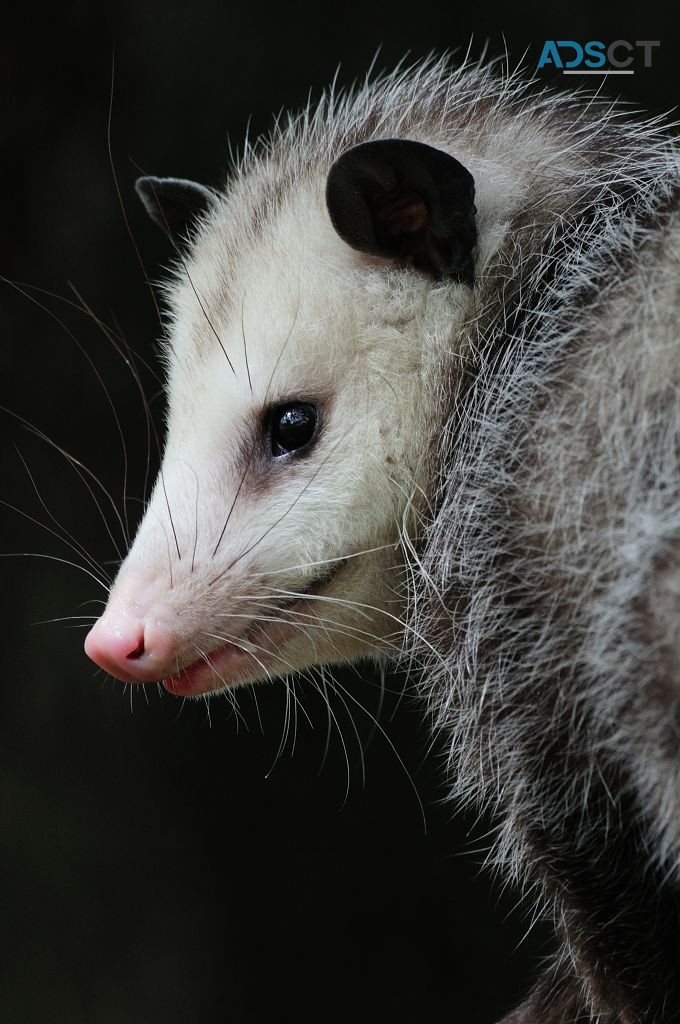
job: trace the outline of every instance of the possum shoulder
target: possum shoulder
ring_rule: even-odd
[[[592,560],[592,541],[587,529],[612,528],[636,499],[638,509],[651,501],[658,505],[664,490],[669,491],[678,441],[676,424],[680,423],[680,206],[680,189],[678,185],[649,222],[633,218],[620,230],[617,247],[597,266],[560,314],[560,338],[534,382],[535,414],[522,416],[515,463],[526,523],[533,522],[552,546],[569,546],[572,559],[579,551],[581,537],[584,557]]]

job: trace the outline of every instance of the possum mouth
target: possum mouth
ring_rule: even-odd
[[[267,672],[269,663],[276,662],[279,648],[295,629],[295,623],[275,621],[263,623],[254,621],[238,640],[224,642],[194,662],[182,668],[176,673],[162,680],[163,687],[173,695],[186,697],[203,695],[223,690],[259,668]],[[307,598],[321,594],[340,574],[347,564],[348,559],[341,559],[331,569],[314,578],[306,588],[288,599],[277,603],[276,608],[268,610],[268,615],[293,610],[299,605],[304,605]]]

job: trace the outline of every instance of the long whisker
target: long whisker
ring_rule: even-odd
[[[360,735],[355,721],[346,700],[340,692],[336,680],[332,671],[330,671],[331,682],[334,687],[336,694],[346,711],[359,748],[360,763],[361,767],[362,789],[366,789],[366,770],[364,750]]]
[[[166,486],[164,472],[162,466],[159,472],[159,479],[160,479],[171,527],[179,562],[181,560],[181,554],[173,516],[171,510],[168,494]]]
[[[327,724],[326,737],[322,759],[317,774],[318,777],[324,768],[329,752],[331,736],[331,729],[333,721],[330,704],[327,685],[325,677],[325,668],[322,664],[317,670],[319,681],[315,682],[312,675],[312,682],[323,697],[326,710],[327,720]]]
[[[175,245],[176,252],[183,266],[184,271],[204,317],[222,352],[232,372],[236,377],[236,371],[223,343],[219,336],[215,327],[197,290],[188,268],[187,262],[178,247]]]
[[[177,243],[164,211],[163,205],[159,200],[155,187],[150,183],[156,202],[156,206],[163,220],[165,232],[174,249],[177,258],[181,265],[204,318],[211,332],[215,338],[233,374],[237,376],[235,368],[217,331],[208,313],[203,300],[196,287],[189,270],[187,262],[181,249]],[[136,164],[142,174],[146,173]]]
[[[194,573],[195,561],[198,539],[198,521],[199,499],[199,494],[200,486],[198,474],[196,474],[196,487],[195,510],[195,519],[194,542],[192,551],[191,568],[191,572]]]
[[[52,624],[69,621],[77,620],[83,625],[95,622],[99,616],[91,615],[71,615],[69,616],[60,616],[42,620],[37,620],[31,623],[32,626]]]
[[[86,574],[94,580],[108,593],[110,588],[91,571],[78,563],[71,560],[43,553],[29,552],[0,552],[0,558],[32,558],[45,559],[73,567]],[[14,509],[22,514],[19,509]]]
[[[193,466],[185,459],[177,459],[193,473],[196,484],[196,489],[194,517],[195,518],[194,529],[194,541],[192,550],[191,571],[193,573],[195,566],[195,558],[198,540],[198,511],[199,491],[200,487],[198,474]],[[166,500],[166,504],[172,528],[179,559],[180,561],[181,557],[179,550],[178,540],[168,500],[167,491],[165,491],[165,484],[163,479],[163,484]]]
[[[243,343],[244,355],[249,387],[251,395],[253,391],[252,382],[249,365],[244,319],[244,315],[245,293],[244,293],[242,298],[241,311],[241,328]]]
[[[116,407],[108,388],[95,363],[83,345],[61,318],[27,291],[1,274],[0,279],[20,293],[29,301],[45,312],[53,321],[57,323],[73,342],[87,362],[98,381],[105,395],[108,404],[111,410],[121,444],[123,457],[124,483],[126,484],[128,473],[128,463],[127,448],[124,435]],[[124,501],[123,504],[123,514],[125,537],[126,544],[129,545],[129,529]]]
[[[223,689],[220,691],[222,695],[226,695],[230,700],[234,712],[238,721],[240,718],[247,730],[247,723],[244,717],[238,708],[235,697],[230,688],[208,657],[207,653],[202,650],[195,642],[193,645],[194,649],[199,655],[208,665],[223,685]]]
[[[321,594],[305,594],[305,600],[316,601],[324,601],[342,604],[354,609],[365,609],[382,615],[395,622],[400,629],[412,633],[439,661],[443,660],[441,654],[414,626],[388,611],[383,607],[374,606],[363,602]],[[266,589],[282,595],[299,596],[293,592],[271,587]]]
[[[325,633],[332,633],[352,639],[360,638],[377,642],[369,645],[380,651],[386,648],[400,654],[401,647],[391,642],[388,637],[382,637],[349,623],[338,623],[332,619],[319,615],[315,612],[306,612],[297,609],[284,607],[271,602],[266,602],[262,597],[254,596],[248,600],[258,601],[260,607],[275,611],[280,611],[280,617],[256,613],[256,621],[265,621],[280,622],[291,625],[324,627]],[[230,612],[220,613],[219,617],[241,618],[249,620],[253,618],[253,614]],[[292,616],[304,622],[295,622],[286,616]],[[304,594],[300,596],[303,601],[307,597]]]
[[[151,416],[150,409],[132,351],[120,330],[115,334],[100,320],[94,314],[73,284],[68,283],[83,309],[100,327],[105,336],[110,342],[130,373],[140,396],[145,416],[146,440],[146,462],[143,489],[144,500],[146,499],[151,456],[151,436],[153,432],[157,450],[160,458],[161,448],[157,432]]]
[[[318,690],[325,699],[328,710],[333,722],[336,726],[342,747],[346,770],[346,784],[343,802],[341,806],[345,806],[349,796],[351,777],[351,770],[349,754],[343,733],[338,720],[328,696],[328,690],[326,680],[324,674],[323,685],[323,690],[319,687],[316,681],[312,678],[312,684],[316,686]],[[328,749],[328,745],[324,755],[324,760]]]
[[[315,612],[307,612],[265,601],[261,595],[244,596],[244,600],[257,601],[259,606],[281,612],[279,616],[257,614],[256,621],[280,623],[301,628],[306,625],[307,636],[311,627],[321,628],[329,639],[332,634],[350,639],[362,638],[365,642],[371,640],[376,642],[367,644],[380,652],[392,651],[395,656],[401,656],[403,644],[392,642],[389,636],[380,636],[347,623],[338,624],[331,618],[319,615]],[[220,616],[252,620],[253,614],[245,612],[223,612]],[[420,660],[414,651],[411,657],[412,664],[419,664]],[[290,616],[303,617],[304,623],[294,622]],[[304,601],[310,595],[299,595]],[[384,678],[380,688],[385,692]],[[350,603],[338,599],[340,603]],[[402,693],[402,690],[392,692]],[[311,595],[317,597],[323,595]]]
[[[302,489],[284,512],[261,534],[259,538],[250,545],[231,561],[227,567],[209,582],[210,587],[221,578],[236,564],[244,557],[257,547],[283,520],[292,510],[297,504],[303,496],[339,446],[346,437],[339,439],[322,461]]]
[[[25,281],[15,281],[23,288],[51,298],[88,317],[107,337],[112,336],[116,341],[118,345],[123,347],[129,354],[133,363],[139,361],[161,387],[162,381],[155,369],[139,352],[134,352],[134,360],[132,350],[116,321],[114,330],[97,316],[89,306],[83,303],[81,297],[72,282],[68,281],[68,286],[78,298],[78,302],[74,302],[66,296]],[[126,359],[122,351],[121,356]]]
[[[264,728],[260,710],[259,703],[257,699],[256,686],[252,686],[247,689],[254,701],[259,726],[261,734],[264,735]]]
[[[85,557],[76,545],[72,543],[60,533],[50,527],[33,516],[8,502],[4,500],[0,499],[0,505],[6,507],[44,530],[64,544],[81,557]],[[95,578],[108,590],[110,585],[110,581],[102,568],[96,562],[92,561],[88,558],[87,560],[93,571],[89,573]],[[99,572],[105,579],[95,576],[95,572]],[[80,566],[83,571],[87,571],[84,566]]]
[[[379,721],[384,707],[385,695],[387,691],[386,682],[386,669],[385,664],[382,660],[379,664],[379,674],[380,678],[378,704],[375,715],[375,719],[365,743],[365,750],[367,751],[373,740],[377,732],[377,728],[375,722]],[[403,688],[397,692],[399,698],[395,706],[399,706],[403,692]],[[395,716],[393,712],[390,721]]]
[[[399,542],[396,541],[357,551],[344,556],[336,556],[309,562],[298,563],[277,569],[267,570],[258,570],[258,577],[290,573],[302,569],[323,566],[335,563],[348,561],[355,558],[389,549],[395,549],[399,547]]]
[[[290,724],[290,714],[291,692],[287,677],[284,677],[282,681],[285,687],[286,697],[283,726],[279,743],[274,760],[270,767],[265,773],[265,779],[269,778],[276,766],[285,748],[288,736]]]
[[[84,475],[86,475],[99,487],[110,504],[122,533],[125,542],[125,528],[121,517],[114,500],[110,493],[93,471],[74,456],[62,448],[34,424],[5,406],[0,406],[1,411],[17,420],[28,431],[55,449],[69,464],[77,474],[90,494],[99,512],[110,539],[120,560],[122,555],[113,535],[101,505]]]
[[[233,634],[222,631],[220,634],[204,631],[203,635],[222,642],[230,642],[252,656],[265,671],[269,680],[273,681],[271,674],[265,668],[252,651],[251,647],[256,649],[268,656],[274,656],[292,672],[296,669],[288,662],[280,657],[278,653],[273,652],[272,650]]]
[[[80,542],[67,530],[63,526],[57,519],[45,502],[38,488],[34,477],[23,455],[15,444],[15,449],[23,465],[40,504],[51,520],[61,532],[61,539],[76,553],[85,559],[88,565],[96,572],[100,572],[103,577],[110,583],[110,577],[104,569]]]
[[[355,696],[334,677],[333,685],[336,690],[341,690],[347,697],[352,702],[372,720],[391,748],[403,770],[415,795],[423,822],[424,832],[427,833],[427,823],[424,806],[415,783],[404,762],[391,739],[377,719]]]
[[[324,601],[329,604],[337,604],[349,607],[364,619],[370,621],[372,617],[368,611],[381,611],[377,607],[363,604],[346,598],[342,598],[325,594],[317,594],[309,593],[302,595],[295,591],[272,586],[263,585],[262,589],[270,594],[275,594],[284,597],[298,598],[303,597],[311,602],[318,601]],[[253,596],[256,601],[257,596]]]
[[[296,745],[298,730],[298,707],[300,703],[296,693],[295,684],[295,676],[293,676],[286,682],[289,684],[293,698],[293,736],[290,757],[294,755]]]
[[[206,713],[208,725],[209,728],[212,728],[211,714],[210,707],[210,702],[207,695],[203,695],[203,701],[206,709]]]
[[[60,446],[41,431],[27,423],[24,428],[55,449],[59,455],[63,458],[76,474],[90,495],[96,507],[107,534],[114,548],[118,561],[122,561],[123,555],[120,547],[114,535],[103,507],[88,479],[98,486],[114,512],[114,517],[120,528],[124,544],[127,545],[124,522],[112,495],[102,482],[90,468]]]
[[[253,440],[246,463],[241,476],[238,487],[227,514],[224,524],[212,553],[213,557],[215,556],[224,536],[241,492],[255,452],[258,444],[258,440],[255,436]],[[296,309],[296,313],[281,350],[274,364],[265,392],[262,405],[265,406],[273,378],[281,358],[287,346],[296,323],[299,309],[299,300]]]
[[[130,225],[118,180],[112,149],[112,125],[115,73],[115,50],[112,54],[110,95],[107,125],[107,145],[110,167],[115,188],[124,222],[142,272],[144,281],[148,288],[159,324],[163,322],[157,299],[138,246]]]

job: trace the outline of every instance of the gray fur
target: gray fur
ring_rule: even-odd
[[[495,808],[500,820],[495,863],[525,885],[554,917],[563,943],[559,965],[511,1022],[680,1020],[678,889],[680,870],[680,414],[678,313],[680,246],[677,158],[668,143],[662,167],[642,127],[630,131],[614,117],[599,133],[601,176],[596,188],[570,186],[569,214],[541,225],[547,202],[521,212],[486,279],[499,298],[487,304],[488,317],[466,328],[464,365],[471,380],[455,381],[440,450],[441,470],[422,549],[413,570],[412,633],[427,637],[422,689],[433,704],[438,725],[450,733],[451,783],[459,799]],[[621,166],[615,156],[621,131],[634,141]]]

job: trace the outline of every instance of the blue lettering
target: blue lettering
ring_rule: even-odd
[[[562,69],[563,65],[555,42],[551,40],[546,40],[537,66],[539,70],[546,65],[552,65],[557,68]]]
[[[583,60],[583,49],[580,44],[574,41],[561,40],[557,42],[557,46],[561,48],[568,47],[573,49],[576,55],[574,59],[566,62],[564,66],[567,68],[574,68],[580,65]]]
[[[600,68],[604,66],[606,62],[605,55],[605,44],[598,41],[590,41],[585,44],[585,52],[588,56],[584,63],[591,68]]]

